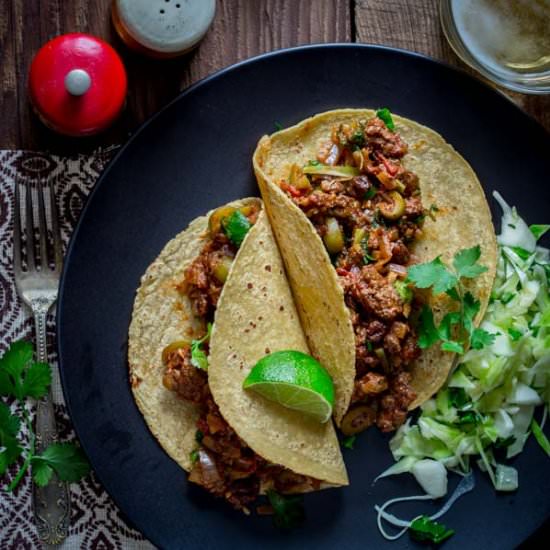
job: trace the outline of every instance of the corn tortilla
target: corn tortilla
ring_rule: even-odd
[[[326,140],[335,125],[375,117],[375,111],[366,109],[341,109],[318,114],[293,126],[261,139],[254,154],[253,163],[260,190],[283,257],[304,330],[312,352],[332,375],[336,390],[335,419],[338,424],[348,408],[353,390],[355,373],[355,339],[350,317],[338,279],[322,240],[305,215],[277,185],[281,180],[287,178],[292,164],[302,166],[316,157],[320,144]],[[394,115],[395,129],[409,145],[409,151],[403,160],[404,166],[419,175],[422,202],[426,208],[433,204],[439,208],[434,220],[426,218],[423,235],[411,249],[418,263],[429,261],[441,254],[443,261],[450,261],[458,250],[480,244],[482,253],[480,262],[489,269],[478,278],[468,281],[467,288],[481,300],[481,308],[476,320],[480,321],[487,306],[496,269],[497,247],[490,211],[481,185],[470,165],[436,132],[409,119]],[[430,398],[444,383],[453,365],[454,355],[433,346],[422,354],[412,367],[412,385],[418,397],[411,405],[412,409]],[[437,322],[451,307],[450,300],[443,295],[428,298]]]
[[[299,473],[321,480],[327,485],[343,485],[349,483],[332,422],[322,425],[310,422],[297,413],[250,394],[242,389],[242,382],[256,361],[270,351],[289,349],[309,352],[284,271],[284,267],[266,216],[263,210],[241,245],[233,263],[218,303],[211,336],[208,374],[210,389],[223,417],[244,441],[261,457]],[[135,400],[151,431],[168,454],[185,470],[191,470],[190,452],[196,447],[195,436],[198,411],[196,406],[177,397],[175,393],[164,388],[162,381],[164,366],[161,359],[162,351],[168,344],[178,340],[190,340],[204,333],[202,321],[193,316],[189,299],[175,288],[184,272],[200,252],[206,240],[209,214],[193,220],[187,229],[170,241],[146,271],[136,295],[129,333],[129,349],[128,353],[131,385]],[[237,208],[260,200],[250,198],[228,204]]]

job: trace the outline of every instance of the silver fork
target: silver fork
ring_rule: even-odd
[[[32,311],[35,323],[37,350],[37,361],[47,362],[46,324],[48,312],[57,299],[58,286],[62,263],[62,245],[54,193],[53,184],[48,185],[49,200],[45,201],[46,188],[42,181],[38,181],[34,194],[30,184],[16,179],[15,184],[14,233],[13,249],[15,282],[19,294],[24,302]],[[33,483],[33,512],[40,539],[46,544],[59,544],[67,537],[70,518],[70,501],[68,484],[53,477],[51,483],[42,488]],[[38,453],[57,439],[57,434],[51,388],[47,396],[37,401],[36,414],[36,448]],[[46,211],[46,203],[49,203],[54,255],[52,259],[53,269],[48,260],[48,241]],[[36,243],[34,233],[35,209],[38,213],[39,259],[35,254]],[[22,203],[20,190],[21,186],[25,188],[24,208],[25,212],[25,228],[22,227],[21,216]],[[21,238],[24,231],[26,238],[26,269],[23,265],[22,260],[23,243]],[[33,195],[37,195],[38,201],[33,200]]]

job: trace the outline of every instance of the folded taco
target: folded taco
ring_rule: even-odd
[[[413,321],[417,299],[428,301],[438,320],[452,308],[451,300],[444,296],[411,296],[411,289],[405,282],[409,265],[430,261],[440,255],[448,262],[459,249],[481,245],[481,261],[489,270],[469,283],[469,290],[482,301],[478,321],[487,305],[496,265],[496,243],[489,209],[478,179],[466,161],[434,131],[405,118],[394,116],[386,109],[380,111],[347,109],[323,113],[260,140],[254,155],[254,167],[266,208],[284,260],[301,319],[312,352],[331,373],[336,389],[335,418],[345,433],[355,433],[375,423],[383,431],[391,431],[404,422],[407,412],[429,398],[443,384],[453,364],[454,355],[434,347],[420,351]]]
[[[229,204],[193,221],[188,228],[169,242],[144,274],[136,296],[129,334],[129,361],[131,385],[135,399],[151,431],[169,455],[189,473],[189,479],[245,511],[258,495],[270,489],[283,493],[307,492],[329,486],[346,485],[348,481],[332,422],[321,424],[243,389],[243,381],[256,362],[269,353],[285,349],[309,352],[285,275],[282,261],[260,200],[251,198]]]

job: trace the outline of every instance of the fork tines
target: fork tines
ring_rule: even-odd
[[[15,184],[14,233],[14,267],[16,272],[21,271],[38,272],[48,270],[59,272],[62,264],[62,246],[53,183],[46,185],[42,180],[38,180],[34,186],[28,181],[16,179]],[[24,207],[21,198],[21,187],[24,187]],[[24,213],[24,227],[22,221],[22,209]],[[53,253],[48,254],[49,250]]]

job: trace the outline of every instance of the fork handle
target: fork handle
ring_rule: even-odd
[[[68,483],[60,481],[54,472],[49,484],[44,487],[40,487],[33,483],[33,512],[40,540],[47,545],[59,544],[67,537],[70,520],[70,506],[69,487]],[[51,387],[47,395],[43,398],[37,401],[36,418],[36,453],[42,452],[50,443],[57,441],[57,434]],[[44,304],[34,308],[34,316],[36,332],[37,350],[37,357],[39,362],[47,362],[46,327],[48,307]]]

